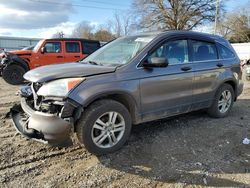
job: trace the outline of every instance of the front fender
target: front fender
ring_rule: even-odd
[[[132,115],[135,122],[137,122],[137,118],[139,114],[140,110],[140,105],[139,100],[140,102],[139,85],[139,80],[114,81],[104,82],[100,83],[98,80],[100,79],[96,79],[88,80],[87,78],[87,81],[85,81],[76,88],[71,92],[69,93],[68,98],[69,98],[75,101],[80,104],[85,108],[93,102],[99,99],[103,98],[108,97],[118,101],[122,98],[126,100],[129,104],[130,111],[132,109],[133,113]]]

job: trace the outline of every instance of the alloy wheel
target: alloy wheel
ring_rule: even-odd
[[[93,141],[95,145],[101,148],[110,148],[117,144],[122,138],[124,134],[125,130],[125,121],[123,117],[120,113],[112,111],[103,114],[96,120],[93,126],[91,136]]]
[[[232,101],[232,95],[230,91],[228,90],[224,90],[221,95],[218,102],[218,107],[220,112],[222,113],[226,113],[229,109],[231,105]]]

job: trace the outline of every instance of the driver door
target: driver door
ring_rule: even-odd
[[[64,53],[63,46],[61,41],[48,41],[44,44],[43,48],[44,50],[42,53],[41,48],[39,54],[37,57],[36,62],[36,66],[42,66],[52,64],[62,63],[65,62],[64,57]]]
[[[147,62],[150,62],[150,58],[155,57],[165,57],[168,61],[168,67],[157,67],[149,69],[145,68],[141,69],[144,78],[140,79],[140,88],[141,104],[142,114],[143,120],[153,120],[153,119],[165,117],[190,111],[193,100],[193,80],[194,76],[193,67],[192,63],[189,62],[188,41],[185,39],[174,40],[168,41],[162,44],[154,51],[147,57]]]

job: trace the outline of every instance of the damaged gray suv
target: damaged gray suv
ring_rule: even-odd
[[[14,106],[11,110],[12,118],[17,131],[27,137],[53,145],[57,145],[69,140],[72,132],[76,133],[78,139],[90,152],[98,155],[112,152],[122,147],[130,135],[132,125],[177,115],[200,109],[206,109],[211,116],[218,118],[225,117],[229,112],[237,98],[242,93],[243,85],[241,80],[242,74],[239,59],[228,41],[218,36],[186,31],[166,31],[168,32],[138,34],[117,39],[107,44],[86,58],[79,62],[45,66],[27,72],[23,77],[30,83],[20,89],[21,104]]]

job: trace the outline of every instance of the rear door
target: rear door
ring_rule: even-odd
[[[167,67],[163,67],[148,69],[143,68],[139,69],[144,78],[140,79],[141,107],[143,115],[143,120],[150,120],[162,117],[170,116],[176,114],[187,112],[189,111],[192,104],[193,98],[193,80],[194,76],[193,67],[189,60],[188,43],[186,39],[176,39],[169,41],[167,41],[157,48],[147,59],[154,57],[164,57],[168,59],[169,64]]]
[[[39,55],[37,61],[39,65],[40,66],[52,64],[60,63],[64,62],[64,55],[63,46],[61,41],[46,41],[43,47],[44,48],[44,52],[42,53],[40,50]]]
[[[195,72],[194,83],[194,95],[195,103],[193,106],[194,109],[199,109],[208,107],[211,103],[218,85],[220,73],[224,71],[224,68],[219,59],[218,53],[217,50],[216,45],[213,41],[195,40],[194,39],[190,41],[192,55],[192,59],[194,67]]]
[[[65,41],[64,43],[65,48],[65,52],[64,61],[67,62],[74,62],[80,60],[83,56],[81,52],[82,51],[81,46],[81,45],[80,41]]]

